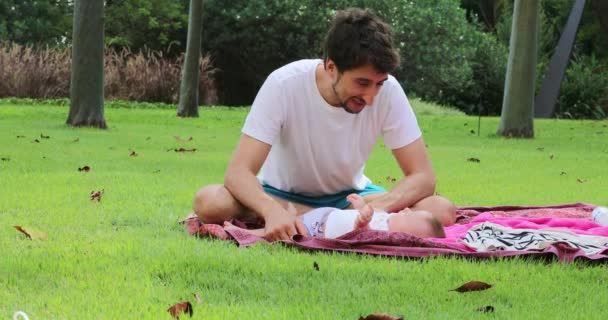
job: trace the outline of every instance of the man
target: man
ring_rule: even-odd
[[[392,33],[389,27],[370,10],[350,9],[337,14],[325,39],[323,60],[303,60],[291,63],[275,71],[268,77],[257,95],[243,128],[241,137],[226,172],[224,185],[209,185],[198,191],[194,200],[194,211],[204,223],[221,223],[232,218],[262,217],[265,222],[264,234],[268,240],[288,240],[296,233],[305,234],[305,226],[295,217],[317,207],[353,208],[346,198],[351,193],[358,194],[376,209],[392,213],[405,208],[429,211],[443,225],[454,224],[456,210],[449,200],[435,195],[435,178],[416,119],[403,90],[395,78],[388,74],[399,66],[399,55],[393,47]],[[380,135],[391,150],[406,178],[400,180],[389,193],[374,184],[362,173],[367,159]],[[296,210],[286,210],[289,202],[294,203]]]

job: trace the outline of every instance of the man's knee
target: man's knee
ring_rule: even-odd
[[[195,195],[193,203],[193,209],[201,221],[205,223],[221,223],[234,217],[240,212],[240,205],[223,185],[208,185],[198,190]]]

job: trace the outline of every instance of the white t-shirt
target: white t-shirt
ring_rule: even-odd
[[[371,182],[363,173],[366,161],[379,137],[383,135],[386,146],[392,150],[408,145],[422,136],[416,119],[405,93],[396,79],[390,75],[375,98],[373,105],[365,108],[358,114],[351,114],[340,108],[329,105],[321,95],[316,83],[315,71],[322,59],[296,61],[278,69],[269,75],[257,95],[242,130],[244,134],[273,146],[258,176],[260,181],[283,191],[309,196],[328,195],[351,189],[361,190]]]
[[[352,209],[345,210],[337,209],[329,213],[324,228],[324,238],[336,238],[354,230],[354,226],[357,216],[360,214],[358,210]],[[373,230],[378,230],[389,231],[388,222],[391,215],[388,213],[381,211],[375,211],[369,224],[369,228]]]

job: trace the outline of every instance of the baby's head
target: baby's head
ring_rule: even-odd
[[[407,208],[395,213],[393,213],[390,218],[388,223],[390,231],[404,232],[413,235],[424,238],[445,238],[445,232],[442,225],[430,212],[422,210],[412,210]]]

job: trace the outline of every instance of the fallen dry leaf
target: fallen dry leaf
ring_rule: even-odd
[[[479,291],[488,289],[492,287],[492,285],[483,282],[477,281],[471,281],[455,289],[448,291],[456,291],[461,293],[473,291]]]
[[[202,304],[203,302],[201,298],[200,298],[198,294],[194,293],[193,294],[198,304]]]
[[[50,136],[46,135],[45,135],[41,133],[40,136],[40,138],[45,139],[50,139]]]
[[[172,151],[185,153],[186,152],[194,152],[198,150],[195,148],[190,149],[180,148],[171,148],[173,149],[168,149],[168,151]]]
[[[313,262],[313,268],[317,271],[319,271],[319,266],[317,262],[315,262],[317,261]]]
[[[480,159],[476,158],[468,158],[467,161],[469,162],[480,163]]]
[[[494,307],[492,306],[486,306],[484,307],[480,307],[476,309],[476,310],[480,312],[489,313],[494,312]]]
[[[22,233],[27,236],[27,238],[35,240],[47,240],[47,235],[44,233],[40,231],[30,227],[15,226],[13,227]]]
[[[375,314],[371,314],[365,317],[362,316],[358,319],[361,320],[401,320],[405,319],[401,316],[394,316],[386,314],[374,313]]]
[[[83,172],[88,172],[92,169],[87,165],[84,165],[86,166],[80,167],[78,169],[79,172],[85,171]]]
[[[99,203],[101,200],[101,198],[104,192],[104,190],[99,190],[101,191],[91,191],[90,196],[90,200],[93,201],[97,200]]]
[[[193,314],[192,304],[188,301],[183,301],[174,305],[167,309],[171,316],[175,318],[175,319],[179,319],[179,316],[183,313],[187,313],[191,318]]]
[[[175,140],[179,142],[186,142],[194,140],[192,139],[194,138],[190,136],[190,137],[185,139],[178,136],[174,136]]]

